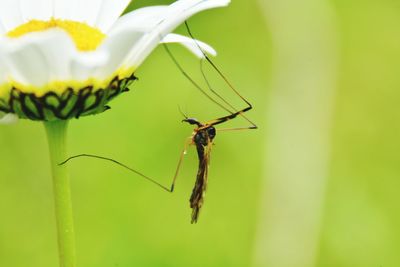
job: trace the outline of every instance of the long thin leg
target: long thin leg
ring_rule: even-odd
[[[154,179],[149,177],[134,169],[116,160],[109,158],[101,156],[89,154],[81,154],[73,156],[70,157],[63,162],[59,163],[59,165],[64,165],[68,163],[70,161],[75,159],[84,157],[89,158],[93,158],[108,161],[120,166],[138,175],[152,183],[165,190],[172,193],[174,189],[177,177],[178,177],[179,171],[188,147],[192,142],[192,137],[186,139],[185,142],[184,149],[183,149],[180,155],[179,161],[172,182],[171,187],[169,188],[161,184]]]
[[[239,111],[238,111],[227,101],[211,87],[211,85],[205,74],[203,67],[203,60],[200,61],[200,70],[209,90],[227,105],[230,107],[228,108],[210,96],[203,88],[190,77],[179,63],[166,44],[163,44],[164,48],[174,63],[185,77],[202,93],[210,100],[219,106],[230,114],[230,115],[208,122],[212,125],[219,124],[236,117],[239,115],[241,116],[252,125],[251,129],[257,129],[256,123],[254,123],[245,116],[244,113],[252,109],[251,103],[244,98],[233,86],[229,81],[210,59],[202,49],[199,44],[195,41],[198,47],[202,52],[205,58],[218,73],[233,91],[237,95],[249,106]],[[188,32],[194,41],[195,40],[188,26],[187,22],[185,22]],[[232,112],[229,108],[232,108],[234,112]]]
[[[233,114],[231,113],[234,113],[219,102],[211,97],[207,92],[205,92],[203,88],[197,83],[191,77],[184,69],[172,53],[166,44],[163,44],[163,46],[165,50],[171,59],[178,68],[183,75],[205,96],[211,101],[229,113]]]
[[[248,107],[244,109],[237,112],[220,118],[204,123],[204,125],[215,125],[223,123],[227,121],[235,118],[239,115],[248,111],[251,110],[252,107]],[[257,127],[256,125],[252,123],[252,126],[248,127],[252,129],[257,129]]]
[[[165,190],[169,192],[173,192],[170,189],[161,184],[155,180],[130,167],[116,160],[109,158],[101,156],[94,155],[88,154],[81,154],[70,157],[63,162],[58,164],[60,165],[64,165],[68,163],[70,161],[77,158],[85,157],[99,159],[111,162],[120,166],[138,175],[156,185]]]
[[[213,62],[208,56],[198,43],[197,43],[195,38],[191,31],[187,21],[185,21],[185,26],[187,31],[189,35],[195,42],[198,47],[202,53],[204,57],[217,72],[231,89],[250,107],[252,106],[250,102],[241,95],[230,82],[222,72]]]
[[[251,127],[239,127],[237,128],[230,128],[218,129],[218,132],[224,132],[235,131],[246,130],[255,129]]]
[[[236,112],[238,110],[226,100],[217,92],[214,90],[205,73],[204,66],[204,59],[201,59],[200,62],[200,71],[202,75],[203,79],[205,82],[210,91],[215,95],[228,106],[233,110]],[[199,46],[196,41],[197,46]],[[203,51],[201,52],[204,54],[205,54]]]
[[[212,88],[211,84],[208,79],[203,68],[203,64],[204,60],[202,59],[200,62],[200,70],[209,90],[231,108],[248,122],[253,126],[255,126],[256,127],[252,129],[254,129],[258,127],[249,119],[244,114],[244,113],[252,108],[252,105],[250,104],[246,101],[246,102],[248,105],[247,110],[243,112],[241,112],[236,109],[227,101],[219,94]],[[245,100],[236,90],[233,91],[241,98]],[[206,57],[205,53],[206,52],[202,51],[205,57]],[[202,48],[197,44],[197,47],[198,45],[200,50]],[[208,63],[210,60],[211,59],[208,59]],[[215,64],[213,67],[216,68]],[[220,75],[223,75],[220,73],[219,71]],[[235,113],[230,113],[233,114]]]
[[[187,152],[187,149],[190,144],[192,144],[192,137],[190,137],[185,140],[184,147],[180,155],[179,161],[177,166],[173,180],[170,188],[170,192],[173,192],[175,187],[176,180],[178,176],[182,162],[184,157]]]

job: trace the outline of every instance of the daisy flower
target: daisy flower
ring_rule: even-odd
[[[191,16],[201,11],[228,5],[230,0],[179,0],[168,6],[154,6],[142,8],[120,16],[129,4],[131,0],[0,0],[0,123],[11,123],[19,118],[44,122],[49,144],[52,173],[60,260],[60,267],[75,267],[75,246],[69,176],[66,167],[58,165],[67,158],[66,147],[66,134],[68,121],[73,118],[100,113],[108,109],[108,102],[127,90],[136,79],[134,73],[151,52],[161,43],[179,43],[199,57],[203,57],[203,51],[215,55],[215,50],[205,43],[180,35],[171,33],[174,29]]]
[[[227,5],[230,0],[180,0],[168,6],[153,6],[139,9],[119,17],[131,0],[0,0],[0,119],[7,114],[15,114],[6,117],[2,122],[10,122],[16,117],[41,121],[64,120],[102,112],[108,109],[107,103],[126,90],[136,78],[134,74],[137,69],[150,53],[161,43],[180,43],[200,57],[201,51],[192,39],[184,36],[170,33],[180,24],[194,14],[204,10]],[[204,51],[215,55],[214,50],[205,43],[198,42]]]

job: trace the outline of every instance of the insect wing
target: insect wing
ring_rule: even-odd
[[[203,205],[208,181],[208,170],[212,145],[212,140],[205,146],[198,144],[196,145],[199,156],[199,164],[197,176],[195,186],[194,186],[190,200],[190,205],[192,209],[192,223],[196,223],[198,219],[200,210]]]

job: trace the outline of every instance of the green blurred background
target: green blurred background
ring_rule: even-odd
[[[267,160],[268,114],[273,73],[273,40],[273,27],[256,0],[235,0],[228,8],[205,11],[189,20],[196,37],[211,44],[219,53],[215,61],[240,91],[255,107],[248,116],[259,125],[260,130],[223,133],[218,133],[212,155],[207,198],[198,225],[190,225],[189,198],[195,178],[197,163],[195,150],[191,147],[182,168],[174,194],[169,194],[138,177],[108,163],[89,159],[81,159],[70,164],[78,259],[78,266],[93,267],[127,266],[158,267],[208,267],[253,266],[256,251],[261,251],[258,232],[264,226],[259,214],[263,207],[263,186],[271,177],[266,176]],[[400,96],[400,2],[391,0],[373,1],[329,1],[336,18],[338,58],[338,70],[335,90],[327,182],[323,198],[320,229],[314,255],[315,266],[361,266],[400,266],[400,218],[398,210],[400,180],[399,100]],[[133,85],[131,92],[111,102],[112,110],[98,116],[81,118],[70,123],[69,154],[89,153],[107,156],[117,159],[168,185],[173,175],[185,139],[193,129],[181,121],[178,105],[191,116],[206,120],[222,116],[224,112],[204,98],[180,73],[160,46],[136,73],[140,80]],[[16,125],[0,127],[0,266],[15,267],[40,266],[57,266],[56,239],[49,160],[44,128],[40,123],[21,121]],[[170,46],[174,53],[194,78],[199,79],[198,61],[182,48]],[[242,105],[211,71],[210,78],[236,106]],[[132,9],[147,5],[168,4],[174,1],[151,1],[137,0],[130,5]],[[225,126],[245,126],[245,121],[238,119]],[[186,33],[182,26],[177,32]]]

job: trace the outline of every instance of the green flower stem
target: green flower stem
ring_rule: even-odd
[[[50,157],[53,180],[55,207],[55,212],[57,225],[60,267],[75,267],[75,243],[71,197],[70,188],[70,181],[66,166],[59,166],[59,163],[64,161],[67,157],[66,148],[66,136],[68,121],[62,121],[44,122],[47,134],[50,152]]]

